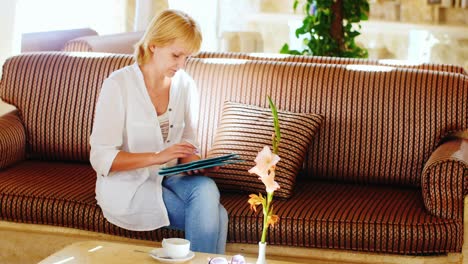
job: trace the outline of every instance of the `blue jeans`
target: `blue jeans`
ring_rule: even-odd
[[[224,254],[227,236],[228,220],[228,216],[226,211],[219,201],[219,191],[215,183],[211,178],[204,176],[188,176],[177,175],[164,178],[162,183],[163,191],[163,198],[167,209],[170,222],[169,228],[174,228],[184,230],[186,238],[191,241],[191,250],[195,251],[220,254]]]

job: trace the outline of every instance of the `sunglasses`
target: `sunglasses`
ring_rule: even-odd
[[[226,258],[222,257],[218,257],[210,258],[208,262],[208,264],[246,264],[245,258],[241,255],[234,255],[231,259],[231,261],[228,261]]]

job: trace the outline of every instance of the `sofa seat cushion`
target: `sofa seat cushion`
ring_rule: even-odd
[[[269,244],[319,248],[355,250],[373,252],[397,253],[402,254],[418,254],[456,252],[461,252],[463,240],[463,225],[461,220],[444,219],[432,216],[425,210],[420,189],[406,189],[376,186],[369,186],[313,181],[315,182],[298,182],[297,188],[294,195],[289,200],[274,199],[273,204],[276,214],[281,218],[275,226],[271,227],[267,240]],[[262,214],[251,211],[247,202],[249,196],[245,194],[224,194],[221,201],[229,213],[230,221],[228,238],[230,242],[245,243],[256,243],[260,241],[262,228]]]
[[[102,212],[95,199],[95,188],[96,174],[90,165],[75,163],[56,163],[32,161],[26,161],[8,169],[0,171],[0,219],[9,221],[38,224],[43,224],[68,227],[139,239],[158,241],[165,237],[182,236],[184,232],[166,229],[160,229],[149,232],[138,232],[125,230],[110,223],[104,218]]]
[[[268,244],[307,247],[358,250],[378,252],[413,254],[461,252],[463,230],[462,220],[443,219],[429,215],[424,208],[420,189],[401,189],[320,182],[306,182],[300,181],[291,199],[274,199],[274,208],[281,220],[269,231]],[[183,237],[183,232],[164,228],[147,232],[136,232],[123,229],[111,224],[104,219],[102,212],[95,200],[95,173],[89,164],[53,163],[33,161],[26,161],[5,170],[0,170],[0,219],[9,221],[70,227],[85,230],[145,240],[159,241],[166,237]],[[251,211],[247,202],[248,194],[222,193],[221,200],[229,215],[228,242],[241,243],[256,243],[260,240],[262,224],[262,216]]]

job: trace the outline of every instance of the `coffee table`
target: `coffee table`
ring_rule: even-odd
[[[152,258],[148,253],[155,248],[151,247],[114,242],[100,241],[86,241],[74,243],[51,255],[39,263],[42,264],[79,264],[83,263],[90,264],[121,263],[144,263],[154,264],[161,263],[157,260]],[[195,258],[184,263],[195,264],[207,264],[210,257],[222,256],[224,255],[209,254],[205,253],[195,252]],[[293,264],[293,262],[278,260],[269,260],[267,255],[267,260],[268,264]],[[255,263],[257,259],[247,257],[246,260],[249,263]],[[232,255],[225,256],[229,261]]]

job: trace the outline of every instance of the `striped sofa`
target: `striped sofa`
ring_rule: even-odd
[[[358,65],[375,65],[393,67],[440,71],[458,73],[468,75],[468,73],[462,66],[449,64],[444,64],[424,62],[415,62],[402,60],[378,59],[347,58],[341,57],[313,56],[291,55],[287,54],[261,53],[226,52],[225,52],[200,52],[197,56],[197,58],[227,58],[236,59],[259,60],[273,61],[294,62],[311,63],[332,64],[349,65],[347,64]]]
[[[342,58],[322,56],[305,56],[269,53],[224,52],[218,52],[202,51],[195,56],[198,58],[226,58],[256,60],[278,61],[291,62],[318,63],[327,64],[355,64],[376,65],[406,68],[443,71],[465,74],[468,74],[464,68],[458,65],[443,64],[422,62],[416,62],[399,60],[348,58]],[[126,54],[133,54],[134,50],[134,46],[139,39],[143,36],[143,32],[130,32],[115,34],[104,35],[86,36],[70,40],[64,45],[62,51],[69,52],[100,52]]]
[[[458,73],[393,67],[328,64],[221,58],[193,58],[188,60],[186,70],[197,82],[201,96],[199,134],[204,156],[212,144],[224,101],[233,101],[267,108],[266,95],[274,96],[278,109],[291,111],[322,114],[325,120],[309,149],[292,198],[275,200],[275,209],[281,220],[268,234],[269,253],[313,258],[326,257],[373,263],[380,257],[400,263],[432,259],[438,263],[447,262],[460,263],[466,250],[464,224],[466,220],[465,197],[468,191],[468,140],[458,139],[444,140],[445,136],[468,128],[468,76]],[[107,235],[99,238],[111,239],[121,237],[147,241],[158,241],[167,236],[183,236],[182,232],[163,228],[149,232],[133,232],[116,227],[105,220],[94,198],[95,173],[89,164],[89,142],[96,100],[103,80],[113,71],[132,63],[132,56],[120,54],[46,52],[22,54],[8,59],[4,65],[0,89],[0,98],[18,109],[0,117],[0,232],[9,225],[39,226],[42,232],[58,227],[90,233]],[[228,250],[253,250],[260,239],[262,222],[261,216],[250,211],[247,201],[248,193],[222,192],[221,200],[229,213]]]

